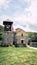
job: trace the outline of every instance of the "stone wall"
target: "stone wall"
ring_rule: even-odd
[[[24,45],[26,46],[28,42],[28,38],[25,36],[21,37],[23,36],[16,36],[16,44],[21,45],[19,46]],[[22,42],[23,40],[23,44]]]
[[[7,46],[8,44],[8,46],[13,45],[14,33],[15,32],[10,31],[6,31],[4,32],[3,33],[3,40],[2,45],[5,46],[3,45]]]

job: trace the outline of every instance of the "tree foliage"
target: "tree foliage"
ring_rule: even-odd
[[[2,40],[2,36],[3,30],[3,26],[0,25],[0,42]]]
[[[3,30],[3,26],[1,24],[0,26],[0,32],[4,31]]]
[[[30,32],[28,32],[28,38],[31,38],[32,37],[32,33]]]
[[[37,38],[37,33],[35,32],[29,32],[28,34],[28,38]]]

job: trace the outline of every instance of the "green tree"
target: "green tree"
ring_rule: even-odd
[[[0,25],[0,42],[2,40],[2,36],[3,30],[3,26]]]
[[[31,38],[32,37],[32,33],[30,32],[28,32],[28,38]]]
[[[0,32],[3,32],[3,27],[4,26],[0,25]]]
[[[34,36],[36,40],[37,38],[37,33],[34,33]]]

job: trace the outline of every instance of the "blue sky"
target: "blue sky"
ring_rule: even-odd
[[[17,27],[24,29],[26,31],[37,32],[37,0],[0,0],[0,25],[3,25],[3,20],[9,19],[13,21],[14,23],[14,28],[19,28]]]

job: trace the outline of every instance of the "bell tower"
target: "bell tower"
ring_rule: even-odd
[[[12,46],[13,44],[14,32],[15,31],[11,31],[11,28],[13,24],[13,21],[12,21],[8,19],[4,21],[3,22],[4,27],[3,36],[3,40],[2,45],[5,46]]]
[[[13,22],[8,19],[5,21],[3,21],[4,29],[4,31],[11,31],[11,27],[13,24]]]

